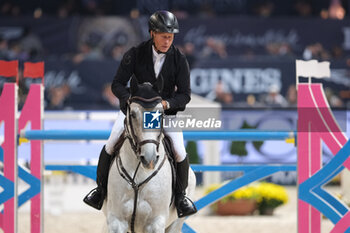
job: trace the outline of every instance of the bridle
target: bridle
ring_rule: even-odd
[[[137,102],[139,101],[149,103],[156,102],[156,101],[160,103],[162,99],[160,96],[156,97],[147,99],[142,97],[136,96],[129,98],[128,102],[127,113],[128,121],[126,117],[124,122],[125,126],[125,137],[129,139],[130,144],[134,152],[138,159],[141,152],[141,147],[147,143],[154,143],[157,147],[157,153],[159,152],[159,148],[160,140],[163,132],[163,128],[162,119],[161,122],[160,132],[156,139],[158,140],[148,139],[140,141],[136,135],[133,127],[132,122],[130,111],[131,110],[130,105],[133,102]],[[134,204],[133,211],[130,222],[131,233],[135,233],[135,223],[137,208],[138,197],[140,188],[144,185],[148,183],[153,177],[157,175],[157,174],[163,166],[167,157],[165,155],[159,166],[153,172],[153,173],[140,183],[135,182],[136,175],[140,166],[141,162],[139,162],[134,173],[133,177],[127,172],[122,163],[120,156],[117,156],[117,163],[116,161],[118,171],[121,177],[129,184],[130,184],[134,191]],[[129,126],[128,127],[127,122],[129,122]]]
[[[131,111],[130,106],[132,102],[137,102],[139,101],[149,103],[156,102],[161,102],[162,98],[159,96],[147,99],[148,98],[138,97],[140,96],[135,96],[128,99],[127,112],[127,117],[124,122],[126,135],[125,135],[129,140],[131,146],[134,152],[137,156],[139,156],[141,152],[141,146],[142,146],[148,143],[152,143],[156,145],[157,151],[158,153],[159,151],[160,140],[163,132],[163,122],[161,119],[160,123],[161,123],[159,135],[157,136],[157,140],[152,139],[148,139],[141,141],[139,139],[135,133],[135,131],[133,125],[132,126]],[[129,126],[126,124],[129,123]]]

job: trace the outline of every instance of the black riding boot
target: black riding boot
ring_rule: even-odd
[[[189,198],[184,195],[186,195],[185,191],[188,185],[188,181],[189,163],[188,157],[186,157],[182,162],[178,163],[177,162],[177,167],[176,171],[177,175],[176,183],[175,198],[175,203],[177,210],[178,216],[179,218],[188,216],[196,213],[198,211],[197,210],[194,204]]]
[[[91,190],[83,200],[85,203],[99,210],[102,208],[103,202],[107,194],[107,187],[109,170],[111,161],[112,161],[112,156],[107,153],[104,146],[101,151],[99,158],[97,169],[97,177],[96,182],[98,186],[95,189]]]

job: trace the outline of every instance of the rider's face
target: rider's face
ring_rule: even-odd
[[[173,42],[174,38],[174,34],[173,33],[169,33],[155,32],[152,31],[153,40],[156,48],[160,51],[164,53],[168,51]]]

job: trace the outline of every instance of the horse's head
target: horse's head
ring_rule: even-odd
[[[162,122],[163,108],[161,103],[162,99],[159,94],[163,87],[163,80],[160,76],[154,85],[148,83],[138,84],[137,80],[134,76],[131,80],[130,88],[131,96],[128,101],[128,107],[126,119],[126,132],[133,150],[144,167],[148,169],[153,169],[158,161],[159,159],[159,148],[161,140],[163,127]]]

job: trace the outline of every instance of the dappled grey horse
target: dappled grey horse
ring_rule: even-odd
[[[157,88],[148,83],[141,84],[131,81],[131,96],[128,102],[128,108],[125,121],[125,130],[119,142],[121,146],[116,152],[116,158],[110,169],[107,196],[103,208],[107,221],[104,232],[123,233],[130,232],[143,233],[155,233],[168,232],[170,233],[181,232],[185,218],[178,218],[175,206],[172,200],[173,191],[172,186],[173,181],[172,174],[171,165],[167,157],[163,143],[164,136],[162,123],[159,128],[151,129],[144,129],[143,124],[144,112],[152,112],[154,117],[161,117],[163,110],[160,96],[156,96],[149,98],[153,94],[148,95],[147,92],[154,92]],[[186,191],[189,197],[193,197],[196,182],[194,174],[190,167],[188,187]],[[143,93],[142,96],[132,96],[136,89],[139,93]]]

